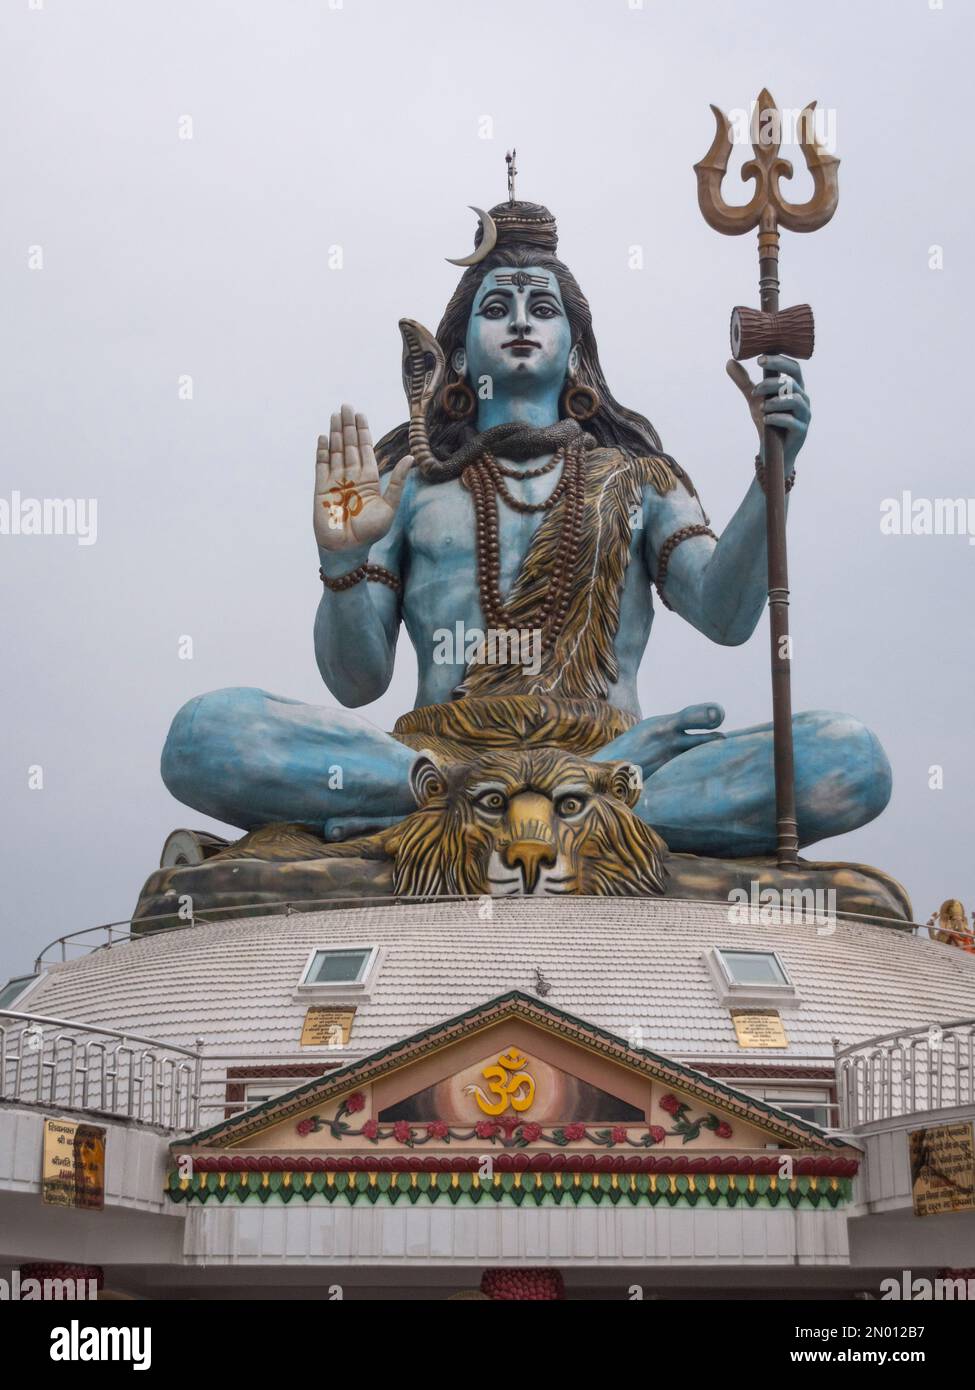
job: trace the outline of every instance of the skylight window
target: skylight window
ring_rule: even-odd
[[[314,950],[301,980],[301,987],[338,987],[361,986],[370,973],[375,955],[375,948],[370,946],[360,947],[326,948]]]
[[[11,979],[5,986],[0,987],[0,1009],[11,1009],[16,999],[24,993],[29,985],[38,978],[35,974]]]
[[[788,987],[791,983],[782,965],[774,951],[743,950],[731,950],[718,947],[716,951],[731,984],[745,986],[779,986]]]
[[[764,1007],[775,1010],[785,1007],[798,1006],[799,1002],[796,989],[779,956],[775,950],[711,946],[704,953],[704,959],[720,1004],[729,1006]]]

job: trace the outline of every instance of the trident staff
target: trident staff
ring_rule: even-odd
[[[793,163],[780,156],[781,118],[772,96],[763,88],[754,108],[751,133],[754,157],[742,167],[742,180],[756,182],[750,201],[742,206],[727,205],[720,192],[734,141],[730,120],[715,106],[716,134],[708,153],[695,167],[700,209],[708,224],[724,235],[740,235],[758,227],[760,311],[736,306],[731,317],[731,351],[738,362],[763,354],[785,353],[797,358],[810,358],[814,344],[814,320],[809,304],[779,310],[779,226],[798,232],[813,232],[830,220],[838,204],[838,160],[818,144],[813,127],[815,102],[804,108],[799,118],[798,140],[814,185],[813,195],[804,205],[789,203],[780,192],[780,180],[793,177]],[[792,732],[791,665],[783,434],[777,427],[765,425],[763,446],[767,541],[778,861],[781,867],[799,862]],[[776,375],[773,369],[765,368],[764,377]]]

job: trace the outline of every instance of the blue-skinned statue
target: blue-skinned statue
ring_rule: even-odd
[[[434,337],[410,319],[401,322],[409,419],[374,445],[366,417],[344,405],[318,444],[313,516],[323,589],[313,634],[323,682],[346,710],[304,705],[258,689],[226,689],[198,696],[177,713],[162,756],[163,780],[183,803],[249,833],[201,867],[166,868],[146,885],[145,914],[165,916],[181,883],[207,899],[221,863],[235,862],[237,903],[249,889],[263,902],[361,892],[677,892],[726,896],[730,885],[774,876],[775,801],[771,726],[722,731],[723,709],[711,699],[672,714],[643,717],[636,688],[658,598],[718,645],[741,645],[755,630],[766,603],[766,542],[761,450],[740,506],[720,536],[713,534],[695,487],[644,416],[616,401],[600,365],[589,306],[570,270],[558,258],[555,220],[545,207],[511,199],[481,216],[476,245]],[[794,737],[799,836],[802,846],[852,830],[880,814],[890,795],[890,769],[878,739],[852,716],[817,710],[795,716]],[[783,356],[762,362],[778,374],[754,386],[741,364],[728,364],[759,431],[769,421],[784,431],[787,487],[809,426],[810,406],[798,362]],[[416,650],[419,672],[416,705],[386,734],[349,710],[375,701],[390,684],[401,623]],[[902,889],[878,872],[822,865],[840,883],[850,909],[909,916]],[[643,858],[641,871],[620,877],[609,861]],[[800,866],[783,881],[806,884],[811,866]]]

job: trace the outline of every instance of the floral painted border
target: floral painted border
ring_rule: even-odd
[[[711,1112],[694,1118],[690,1116],[688,1105],[670,1093],[660,1101],[660,1108],[673,1117],[674,1125],[669,1131],[658,1125],[651,1125],[637,1138],[631,1138],[629,1125],[592,1129],[579,1122],[562,1125],[549,1130],[538,1124],[513,1115],[478,1121],[471,1127],[457,1127],[440,1120],[418,1123],[402,1120],[384,1126],[372,1118],[357,1129],[346,1123],[346,1117],[364,1110],[367,1101],[363,1092],[355,1092],[344,1099],[331,1120],[317,1115],[303,1118],[294,1127],[302,1137],[327,1129],[333,1139],[364,1139],[372,1143],[390,1139],[411,1148],[434,1141],[442,1142],[482,1140],[508,1148],[522,1148],[535,1142],[564,1147],[575,1142],[586,1142],[610,1148],[618,1145],[644,1149],[660,1144],[668,1137],[681,1137],[684,1144],[694,1141],[704,1129],[722,1140],[733,1136],[732,1126]]]

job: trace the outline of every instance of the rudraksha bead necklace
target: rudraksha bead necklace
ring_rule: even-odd
[[[504,468],[492,455],[485,453],[465,470],[461,480],[471,494],[474,508],[478,583],[482,614],[490,627],[509,629],[517,626],[502,598],[500,588],[499,496],[514,510],[527,514],[551,511],[564,496],[565,506],[553,562],[553,572],[545,599],[532,618],[533,625],[541,630],[542,650],[550,648],[564,628],[570,604],[570,586],[581,542],[584,505],[584,479],[581,449],[560,449],[548,463],[537,469],[523,472]],[[554,469],[560,460],[564,463],[562,476],[548,499],[541,504],[528,504],[512,496],[504,482],[504,477],[523,478],[537,477]]]

